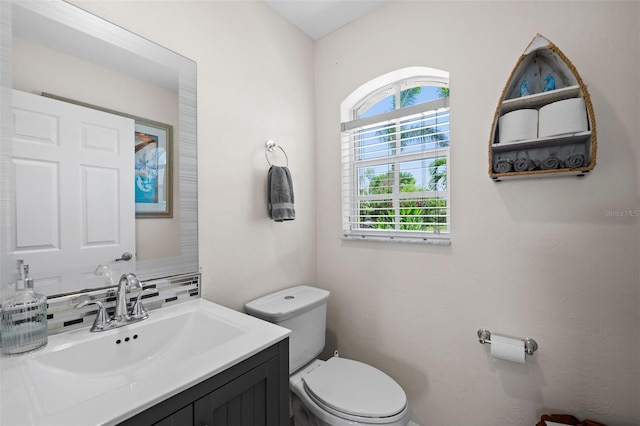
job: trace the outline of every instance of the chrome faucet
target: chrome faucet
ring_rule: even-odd
[[[156,288],[143,289],[141,283],[133,273],[130,273],[121,275],[118,285],[116,296],[116,304],[114,316],[110,318],[103,303],[96,300],[86,300],[74,306],[78,309],[91,304],[96,304],[99,310],[93,325],[90,330],[92,332],[102,331],[120,327],[146,319],[149,316],[141,301],[141,296],[145,293],[159,293]],[[127,308],[127,292],[133,289],[141,289],[130,311]]]
[[[136,276],[132,273],[127,274],[123,274],[120,278],[116,295],[116,308],[113,320],[118,321],[127,321],[129,318],[129,314],[127,310],[127,299],[126,297],[127,291],[138,288],[143,288]]]

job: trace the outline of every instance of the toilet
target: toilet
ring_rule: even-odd
[[[405,426],[409,424],[410,416],[406,395],[402,388],[391,378],[380,370],[361,362],[335,356],[326,361],[315,358],[322,352],[325,342],[326,310],[329,291],[308,286],[296,286],[265,296],[244,305],[247,313],[291,330],[290,338],[290,377],[291,403],[297,426],[329,426],[358,425]]]

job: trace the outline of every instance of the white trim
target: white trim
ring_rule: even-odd
[[[345,240],[383,242],[408,243],[416,244],[439,245],[451,245],[451,239],[449,235],[441,237],[432,236],[426,237],[416,237],[404,236],[400,237],[390,236],[375,236],[358,234],[353,232],[349,234],[344,233],[342,239]]]
[[[392,84],[397,83],[402,80],[424,77],[435,83],[448,84],[449,78],[449,72],[444,71],[433,68],[416,66],[417,67],[409,67],[390,72],[375,78],[365,83],[353,91],[341,104],[341,122],[349,121],[353,119],[351,112],[364,98],[383,87]]]

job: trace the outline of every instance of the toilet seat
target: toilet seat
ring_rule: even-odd
[[[329,412],[342,418],[354,420],[365,420],[372,423],[393,421],[393,418],[403,416],[407,409],[407,401],[405,393],[397,383],[383,372],[369,365],[356,361],[342,358],[334,357],[306,374],[302,379],[306,393],[315,402]]]

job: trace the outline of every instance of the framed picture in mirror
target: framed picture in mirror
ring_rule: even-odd
[[[173,190],[172,186],[173,157],[172,153],[173,141],[173,126],[79,101],[43,92],[43,96],[101,111],[126,117],[135,120],[135,148],[134,152],[135,164],[135,204],[136,218],[173,218]]]
[[[171,159],[172,126],[160,123],[136,119],[135,124],[135,196],[136,218],[172,217],[172,210]]]

